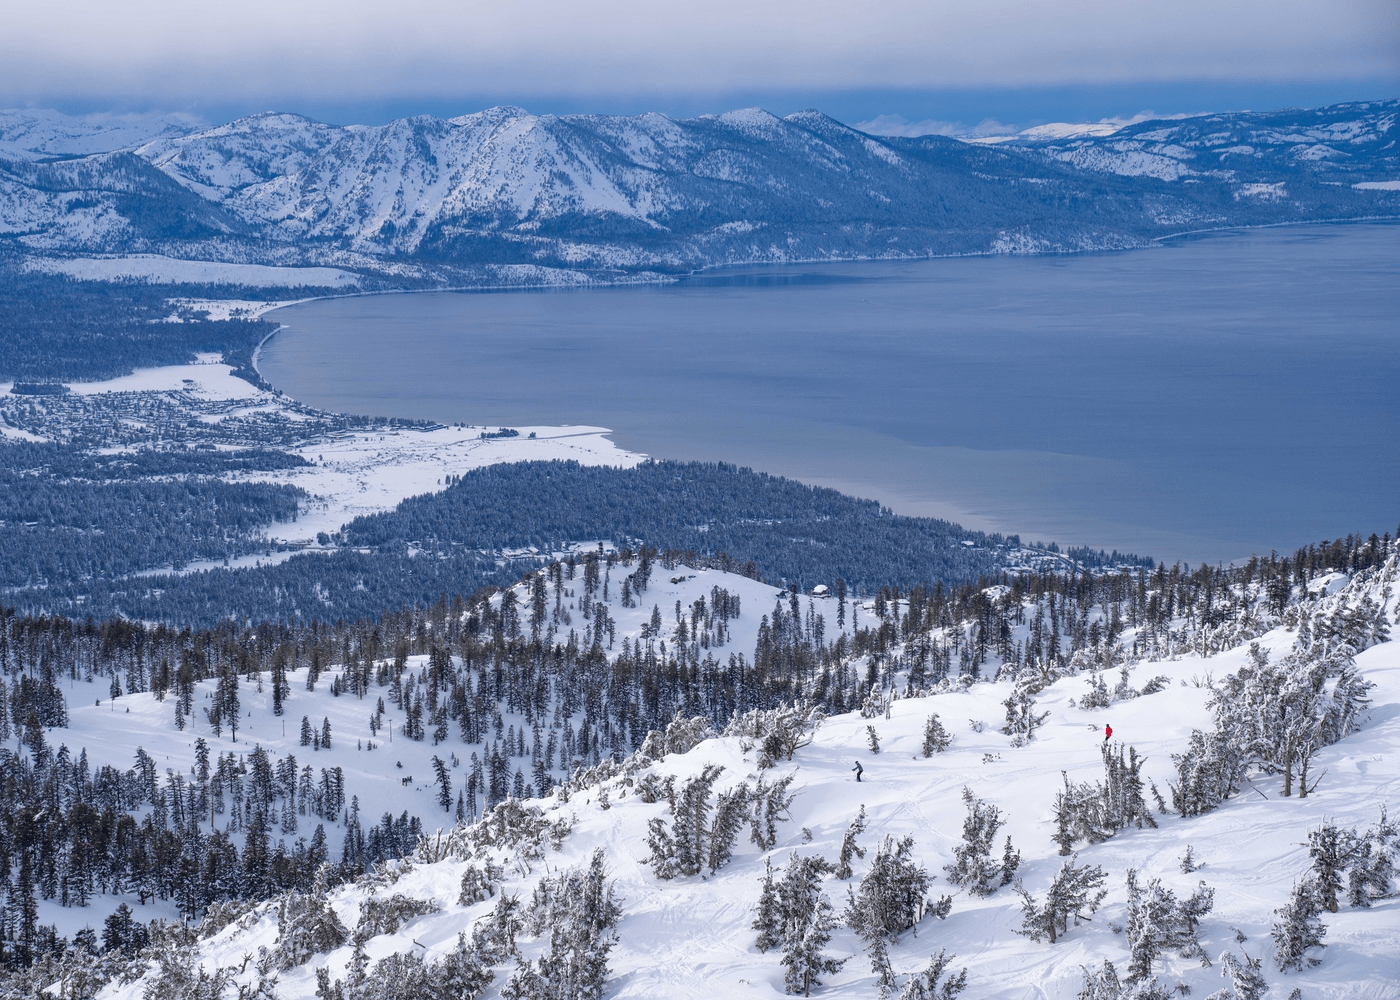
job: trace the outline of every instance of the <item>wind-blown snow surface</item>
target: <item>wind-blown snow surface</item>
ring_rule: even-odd
[[[607,997],[774,997],[783,995],[783,971],[776,953],[759,954],[750,928],[765,858],[780,869],[793,851],[834,859],[848,824],[864,804],[870,821],[861,843],[870,850],[886,835],[914,837],[914,859],[939,877],[962,833],[964,786],[1003,810],[1027,890],[1040,895],[1062,862],[1051,842],[1050,808],[1064,770],[1073,781],[1100,778],[1102,725],[1148,758],[1143,772],[1166,794],[1171,760],[1193,727],[1209,727],[1206,683],[1244,665],[1244,647],[1213,656],[1140,663],[1131,672],[1135,687],[1161,674],[1171,681],[1164,690],[1090,712],[1070,704],[1086,692],[1084,675],[1062,679],[1036,696],[1050,719],[1028,746],[1017,748],[999,730],[1009,683],[979,683],[964,691],[895,700],[886,716],[833,716],[818,730],[815,741],[766,776],[795,775],[791,816],[768,853],[742,842],[733,861],[713,876],[659,881],[645,862],[648,820],[666,814],[665,803],[645,804],[622,776],[541,803],[548,817],[573,819],[574,831],[540,863],[492,854],[507,867],[504,890],[527,900],[538,879],[603,849],[625,912],[611,959]],[[1129,867],[1183,894],[1203,879],[1216,890],[1214,910],[1201,922],[1200,939],[1209,957],[1240,949],[1263,960],[1271,997],[1283,998],[1296,986],[1309,998],[1400,998],[1394,942],[1400,930],[1400,900],[1388,897],[1369,908],[1324,915],[1328,935],[1319,967],[1285,976],[1273,970],[1269,926],[1307,866],[1306,832],[1324,820],[1365,827],[1400,788],[1400,643],[1389,641],[1361,652],[1356,663],[1375,686],[1370,720],[1360,731],[1321,752],[1315,763],[1322,782],[1308,799],[1279,797],[1279,779],[1263,778],[1213,812],[1191,819],[1159,814],[1157,829],[1131,829],[1079,852],[1080,861],[1103,866],[1111,890],[1103,909],[1051,946],[1020,937],[1020,905],[1010,887],[979,900],[935,880],[933,896],[952,891],[954,904],[946,921],[929,915],[890,949],[894,967],[902,976],[920,969],[942,948],[969,972],[968,998],[1068,1000],[1079,994],[1085,965],[1111,960],[1122,970],[1126,964],[1124,883]],[[353,741],[367,736],[368,703],[306,691],[293,680],[286,718],[330,716],[338,745],[326,757],[353,770],[348,785],[362,795],[377,774],[374,808],[411,808],[432,816],[431,788],[423,789],[430,744],[394,744],[370,752],[355,750]],[[403,864],[391,892],[434,900],[443,908],[367,945],[372,962],[397,951],[440,957],[495,904],[456,905],[464,861]],[[66,739],[87,743],[90,759],[126,761],[137,742],[182,767],[194,734],[174,734],[161,720],[169,708],[141,695],[76,710]],[[734,628],[734,648],[752,640],[755,618],[782,592],[710,570],[658,580],[636,611],[614,607],[621,635],[638,636],[649,604],[691,599],[717,583],[741,592],[744,611]],[[711,763],[725,767],[716,790],[757,777],[756,757],[734,738],[718,738],[647,766],[657,774],[689,778]],[[235,966],[277,940],[276,905],[201,944],[204,966]],[[849,960],[814,996],[874,997],[875,979],[852,931],[839,929],[826,951]],[[347,945],[282,974],[276,988],[281,998],[311,998],[319,966],[341,979],[352,951]],[[297,750],[293,723],[284,739],[268,710],[269,695],[248,693],[252,710],[237,748],[257,740],[275,753]],[[1166,984],[1185,982],[1198,997],[1221,987],[1220,970],[1170,956],[1156,968]],[[925,759],[920,752],[924,722],[935,711],[954,736],[950,750]],[[341,923],[354,928],[367,887],[352,884],[330,893]],[[1256,640],[1279,656],[1291,648],[1295,635],[1280,628]],[[145,983],[108,988],[103,997],[139,998]],[[1395,620],[1397,599],[1377,584],[1370,596],[1384,600],[1387,620]],[[1204,868],[1190,876],[1178,869],[1188,844]],[[823,889],[840,909],[848,886],[831,877]],[[866,725],[878,729],[882,751],[873,756],[866,747]],[[538,955],[547,942],[521,940],[526,956]],[[835,618],[832,598],[814,599],[829,621]],[[495,997],[511,969],[503,968],[486,995]],[[407,792],[393,778],[410,773],[418,785]],[[856,759],[865,765],[863,782],[850,773]],[[855,862],[856,880],[870,862]]]

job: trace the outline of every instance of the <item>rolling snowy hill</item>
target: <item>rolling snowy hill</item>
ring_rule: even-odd
[[[0,161],[0,230],[28,254],[148,254],[236,262],[355,265],[402,283],[406,261],[428,269],[413,274],[462,281],[485,264],[600,272],[671,272],[720,263],[996,252],[1049,252],[1125,247],[1186,229],[1384,215],[1400,207],[1393,138],[1396,101],[1261,116],[1244,114],[1134,124],[1110,135],[978,145],[943,137],[896,138],[866,135],[813,110],[779,118],[756,108],[680,121],[652,113],[635,117],[533,115],[508,106],[450,119],[418,116],[375,127],[334,127],[292,114],[269,113],[190,133],[171,125],[150,141],[71,160],[42,159],[41,152],[66,146],[46,130],[11,129],[23,156]],[[89,125],[74,123],[71,145],[80,145]],[[540,281],[536,273],[505,280]]]
[[[422,996],[778,997],[796,989],[784,974],[805,967],[812,996],[867,997],[880,991],[871,942],[882,937],[892,990],[917,998],[917,975],[943,950],[967,973],[967,997],[1164,997],[1182,983],[1195,995],[1248,996],[1252,960],[1276,997],[1400,997],[1393,946],[1400,918],[1388,860],[1400,843],[1381,811],[1400,782],[1400,646],[1385,637],[1397,614],[1397,558],[1389,541],[1383,564],[1302,578],[1292,595],[1253,573],[1226,593],[1181,589],[1175,576],[1140,577],[1120,633],[1118,597],[1059,605],[1079,651],[1063,662],[1029,653],[1058,646],[1054,596],[997,586],[987,593],[1011,630],[996,642],[1008,658],[976,680],[976,623],[921,625],[918,602],[801,597],[714,570],[656,569],[649,582],[610,562],[611,586],[546,571],[510,593],[537,636],[604,647],[614,673],[643,656],[669,656],[754,650],[754,667],[814,639],[832,651],[826,669],[869,671],[859,710],[760,709],[718,724],[683,712],[621,762],[579,741],[554,764],[555,734],[595,709],[570,704],[563,676],[536,690],[535,758],[547,722],[550,764],[515,783],[557,782],[543,798],[504,801],[480,821],[452,827],[453,796],[476,792],[471,755],[493,756],[504,726],[524,740],[530,708],[500,702],[493,741],[463,744],[453,732],[415,739],[403,729],[439,656],[323,667],[314,692],[294,669],[277,718],[274,674],[245,679],[237,742],[193,713],[178,731],[179,699],[108,692],[106,677],[67,686],[69,728],[46,731],[88,766],[128,767],[137,746],[152,759],[159,822],[247,835],[238,817],[254,814],[258,765],[281,772],[288,753],[318,768],[338,768],[360,815],[417,813],[425,835],[407,861],[389,862],[338,888],[308,887],[266,904],[212,904],[198,933],[156,928],[148,950],[126,961],[117,946],[65,966],[68,983],[107,981],[99,996],[415,997]],[[1279,706],[1319,712],[1316,733],[1288,758],[1291,776],[1305,753],[1309,768],[1286,797],[1278,768],[1248,767],[1220,802],[1201,783],[1216,759],[1191,748],[1207,733],[1254,726],[1265,740]],[[1273,938],[1295,886],[1317,875],[1318,830],[1341,830],[1337,913],[1321,910],[1324,947],[1301,948],[1287,972],[1288,941]],[[1057,943],[1023,936],[1025,914],[1068,863],[1102,868],[1105,898],[1062,922]],[[195,738],[205,741],[212,759],[249,767],[230,811],[178,819],[179,790],[196,801]],[[310,774],[299,793],[275,792],[287,842],[322,822],[336,835],[350,816]],[[121,898],[143,919],[185,905],[173,899],[142,909],[135,896],[94,895],[88,908],[41,905],[66,935],[101,923]],[[760,893],[768,870],[807,951],[779,930],[759,949]],[[935,682],[940,652],[959,649],[965,669]],[[225,680],[196,684],[193,705],[218,705]],[[874,869],[904,877],[903,903],[884,895]],[[891,904],[889,935],[871,935],[871,905]],[[489,684],[491,666],[455,664],[468,686]],[[810,912],[793,916],[787,890],[804,885]],[[606,883],[622,911],[609,922],[599,900]],[[1148,970],[1120,989],[1107,986],[1144,960]],[[951,740],[940,750],[928,724],[935,712]],[[696,667],[705,683],[724,683],[719,665]],[[813,921],[823,894],[837,919]],[[858,647],[879,632],[895,645]],[[849,874],[795,859],[821,857]],[[328,719],[332,747],[316,744]],[[1112,764],[1130,746],[1129,771]],[[587,881],[595,858],[606,878]],[[1100,984],[1084,994],[1087,967]],[[508,620],[500,593],[488,602]],[[845,964],[822,972],[820,956]]]

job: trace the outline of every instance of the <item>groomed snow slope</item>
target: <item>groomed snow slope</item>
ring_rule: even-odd
[[[1307,867],[1306,833],[1324,820],[1364,828],[1400,789],[1400,646],[1390,640],[1358,654],[1357,665],[1376,688],[1365,728],[1318,754],[1313,773],[1324,777],[1308,799],[1280,797],[1281,779],[1263,777],[1212,813],[1189,819],[1157,814],[1158,829],[1127,829],[1102,844],[1080,848],[1080,861],[1104,867],[1110,892],[1103,909],[1052,946],[1020,937],[1020,902],[1009,886],[982,900],[954,890],[941,875],[963,830],[963,787],[1001,808],[1022,861],[1020,873],[1029,892],[1041,895],[1062,862],[1051,839],[1051,805],[1064,770],[1072,780],[1101,779],[1102,725],[1148,758],[1143,772],[1167,795],[1171,761],[1193,727],[1210,728],[1206,685],[1245,664],[1245,646],[1205,659],[1193,656],[1135,665],[1130,678],[1136,688],[1158,674],[1171,680],[1166,689],[1092,712],[1070,705],[1086,692],[1085,675],[1061,679],[1037,696],[1050,718],[1029,745],[1018,749],[1000,731],[1009,683],[979,683],[964,691],[895,700],[886,716],[842,715],[825,721],[811,744],[764,776],[794,775],[792,812],[773,850],[762,853],[741,836],[734,860],[714,876],[658,881],[647,864],[647,821],[666,814],[665,803],[645,804],[622,776],[575,791],[565,804],[556,795],[540,801],[548,818],[571,818],[575,827],[557,852],[546,849],[542,864],[493,853],[507,867],[504,890],[527,900],[538,879],[604,849],[623,907],[606,997],[776,997],[784,994],[779,955],[758,953],[751,928],[765,858],[781,869],[793,851],[835,858],[848,824],[864,804],[871,822],[860,842],[872,853],[855,864],[855,884],[885,834],[914,837],[914,858],[936,876],[931,895],[954,894],[948,919],[927,917],[890,949],[900,976],[922,969],[941,948],[955,953],[970,975],[966,997],[1065,1000],[1079,994],[1085,966],[1111,959],[1121,971],[1128,963],[1125,938],[1111,928],[1125,921],[1124,875],[1130,867],[1184,895],[1202,878],[1216,890],[1214,910],[1201,922],[1200,941],[1213,962],[1225,950],[1263,959],[1271,997],[1356,998],[1400,998],[1400,965],[1393,946],[1400,927],[1400,899],[1385,898],[1369,908],[1322,914],[1328,931],[1319,967],[1287,976],[1274,971],[1269,931],[1274,915]],[[371,961],[398,951],[440,957],[494,904],[456,905],[464,861],[405,864],[394,886],[377,891],[434,899],[443,909],[369,941]],[[759,777],[756,758],[734,738],[715,738],[648,766],[659,776],[693,777],[711,763],[725,767],[716,790]],[[204,967],[235,966],[278,941],[275,903],[243,926],[230,926],[200,945]],[[852,931],[838,928],[827,952],[850,961],[814,995],[855,998],[876,996],[876,981]],[[343,978],[352,951],[347,945],[281,974],[276,990],[283,999],[315,996],[317,967]],[[1165,984],[1186,983],[1197,997],[1222,987],[1219,961],[1211,968],[1170,956],[1156,970]],[[925,720],[936,711],[954,736],[950,750],[926,759],[919,753]],[[333,909],[353,929],[368,888],[352,884],[331,892]],[[1278,658],[1292,646],[1295,635],[1279,628],[1256,640]],[[311,699],[295,684],[287,718],[298,719]],[[841,910],[848,886],[828,877],[824,892]],[[758,592],[744,595],[747,624],[768,604]],[[109,988],[102,996],[140,998],[145,982]],[[1187,844],[1204,867],[1190,876],[1178,869]],[[342,756],[358,732],[333,720]],[[866,725],[878,729],[882,751],[873,756],[866,745]],[[547,942],[522,937],[525,956],[538,956]],[[502,967],[485,996],[496,997],[512,968]],[[1395,620],[1396,598],[1379,590],[1389,622]],[[98,725],[75,712],[74,727],[95,734]],[[634,635],[646,611],[618,625]],[[866,767],[860,784],[850,770],[857,759]],[[736,630],[732,647],[742,649],[749,638]],[[665,596],[648,592],[642,609]],[[254,980],[250,965],[237,981]]]

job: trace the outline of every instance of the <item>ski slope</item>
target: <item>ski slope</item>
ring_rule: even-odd
[[[503,890],[527,901],[539,880],[603,850],[624,911],[609,962],[608,997],[775,997],[785,995],[779,956],[757,951],[752,923],[765,861],[780,870],[793,852],[835,858],[848,825],[863,805],[870,823],[859,842],[870,852],[847,884],[829,875],[823,889],[839,912],[884,835],[914,838],[913,858],[935,877],[930,896],[953,895],[947,919],[927,916],[889,948],[893,967],[904,979],[944,948],[969,972],[969,998],[1068,1000],[1079,995],[1086,966],[1127,965],[1125,876],[1130,867],[1185,896],[1202,879],[1216,890],[1214,909],[1202,920],[1199,937],[1212,968],[1170,954],[1153,970],[1167,989],[1181,982],[1202,997],[1224,986],[1217,957],[1225,951],[1262,959],[1271,997],[1360,998],[1400,998],[1400,974],[1393,943],[1400,928],[1400,902],[1393,893],[1368,908],[1322,913],[1327,932],[1318,967],[1285,975],[1273,968],[1270,924],[1307,867],[1306,832],[1325,821],[1365,828],[1400,789],[1400,644],[1389,640],[1360,652],[1356,664],[1375,686],[1367,725],[1315,758],[1316,789],[1306,799],[1281,797],[1282,778],[1254,775],[1244,791],[1207,815],[1186,819],[1154,810],[1157,828],[1130,829],[1078,852],[1080,862],[1103,866],[1109,892],[1103,908],[1051,946],[1020,936],[1021,902],[1009,885],[981,900],[950,886],[943,873],[962,834],[964,787],[999,808],[1022,862],[1018,873],[1028,891],[1040,896],[1063,861],[1052,841],[1051,808],[1063,771],[1075,782],[1102,777],[1103,725],[1146,758],[1143,775],[1170,798],[1171,760],[1193,728],[1209,728],[1208,685],[1246,664],[1247,648],[1132,665],[1128,678],[1135,688],[1164,675],[1163,690],[1091,711],[1078,706],[1092,675],[1063,677],[1036,695],[1047,722],[1024,747],[1000,731],[1010,682],[948,683],[940,694],[896,698],[872,719],[853,713],[829,717],[794,758],[760,774],[756,751],[736,737],[709,738],[687,751],[574,782],[571,791],[534,801],[549,819],[571,822],[573,831],[540,859],[506,849],[477,853],[505,866]],[[365,751],[374,692],[364,700],[327,691],[331,670],[313,693],[293,674],[285,730],[270,710],[270,695],[243,688],[247,714],[235,743],[195,728],[174,732],[170,705],[145,694],[111,699],[73,688],[71,730],[50,732],[50,739],[85,745],[91,760],[127,761],[140,743],[164,766],[187,767],[196,733],[218,754],[258,745],[318,766],[336,762],[371,820],[378,810],[440,816],[429,767],[432,754],[465,753],[455,737],[441,747],[399,739]],[[667,813],[666,801],[643,803],[636,785],[648,774],[685,781],[714,763],[724,768],[715,790],[793,775],[794,802],[772,850],[760,851],[741,834],[732,861],[714,874],[660,881],[646,862],[648,822]],[[395,893],[435,901],[441,909],[368,941],[370,963],[397,952],[439,958],[492,909],[495,901],[457,905],[465,858],[420,859],[380,876],[330,891],[331,906],[346,927],[354,929],[367,896]],[[719,571],[677,570],[657,579],[635,609],[608,604],[618,623],[617,643],[639,640],[653,604],[663,609],[721,585],[741,595],[743,606],[725,650],[752,650],[759,620],[784,593]],[[198,959],[208,969],[243,966],[235,981],[251,987],[257,976],[243,958],[278,944],[275,901],[200,943]],[[826,952],[848,962],[812,995],[855,998],[876,995],[876,979],[853,931],[838,927]],[[347,944],[279,974],[276,991],[283,998],[313,997],[317,967],[343,979],[353,949]],[[332,721],[334,749],[314,752],[296,742],[301,715]],[[949,750],[926,758],[921,753],[924,724],[936,712],[954,738]],[[1279,627],[1255,640],[1279,658],[1292,646],[1296,634]],[[1320,601],[1348,600],[1344,576],[1315,580]],[[1394,622],[1398,603],[1383,578],[1370,591]],[[140,998],[146,983],[108,985],[103,997]],[[541,955],[548,936],[517,941],[525,958]],[[1203,868],[1187,876],[1178,865],[1188,845]],[[834,627],[834,598],[813,597],[813,604]],[[506,963],[484,995],[495,998],[514,967]],[[867,747],[867,726],[879,732],[879,754]],[[857,759],[865,767],[860,783],[851,770]],[[110,896],[90,908],[98,920]]]

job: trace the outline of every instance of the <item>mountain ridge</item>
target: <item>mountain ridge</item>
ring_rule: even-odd
[[[1387,189],[1400,171],[1393,133],[1400,102],[1382,100],[1307,111],[1218,115],[1131,123],[1109,134],[972,142],[941,136],[870,136],[813,109],[779,118],[758,107],[682,120],[659,115],[535,115],[508,105],[447,119],[422,114],[377,126],[332,126],[292,113],[268,112],[185,133],[171,128],[130,149],[64,159],[0,158],[0,234],[19,255],[160,253],[183,258],[325,264],[350,255],[389,284],[401,283],[388,265],[417,264],[431,283],[449,283],[485,266],[524,264],[589,273],[677,272],[721,264],[980,253],[1058,252],[1133,247],[1185,230],[1390,215],[1400,212],[1400,192]]]

